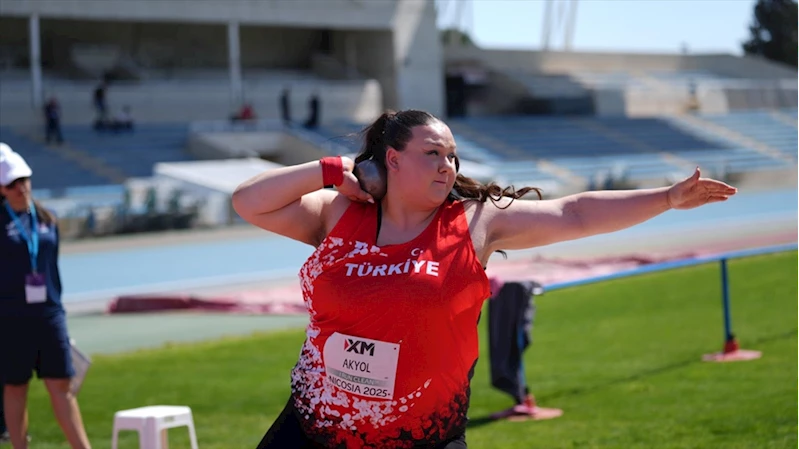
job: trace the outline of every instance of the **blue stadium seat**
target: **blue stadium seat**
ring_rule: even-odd
[[[73,146],[86,152],[91,156],[118,170],[125,175],[131,177],[144,177],[151,176],[153,166],[159,162],[173,162],[193,160],[184,150],[188,136],[188,124],[138,124],[133,132],[98,132],[86,126],[66,126],[63,131],[66,140]]]
[[[771,158],[751,149],[745,148],[737,148],[724,151],[710,150],[687,150],[675,153],[682,159],[709,170],[717,170],[725,172],[752,172],[787,168],[788,164],[786,162]]]
[[[741,172],[782,169],[790,166],[787,162],[730,141],[709,129],[678,117],[648,118],[604,117],[569,117],[507,116],[503,117],[481,117],[450,120],[449,124],[457,141],[462,157],[491,165],[509,182],[532,180],[557,181],[557,176],[540,169],[537,161],[546,161],[584,179],[591,179],[605,173],[622,174],[631,181],[667,179],[677,173],[685,173],[688,167],[699,165],[710,171]],[[781,111],[782,120],[767,112],[749,112],[703,117],[712,122],[728,127],[795,157],[797,145],[796,128],[785,122],[785,117],[796,117],[796,110]],[[334,122],[313,131],[302,130],[303,137],[317,144],[338,145],[330,150],[357,152],[361,141],[352,134],[360,131],[361,125]],[[667,75],[682,79],[690,75],[702,76],[698,74]]]
[[[110,180],[82,167],[75,162],[59,153],[58,146],[48,150],[43,144],[19,134],[13,130],[6,127],[0,127],[0,141],[5,142],[24,157],[34,172],[33,185],[35,189],[60,189],[77,185],[103,185],[110,184]]]
[[[792,126],[776,118],[771,111],[745,111],[732,114],[703,116],[703,119],[725,127],[747,137],[761,142],[780,151],[784,155],[796,160],[797,152],[797,127],[795,122]],[[793,118],[796,119],[796,110],[793,110]]]

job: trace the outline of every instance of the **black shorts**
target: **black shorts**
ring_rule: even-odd
[[[0,383],[12,385],[22,385],[28,383],[35,371],[38,378],[69,379],[75,374],[72,362],[69,338],[64,315],[46,318],[34,317],[13,318],[5,317],[0,318]]]
[[[293,404],[293,399],[290,398],[286,406],[267,432],[257,447],[257,449],[282,449],[286,448],[301,449],[334,449],[332,448],[327,448],[311,440],[303,431],[298,417]],[[430,449],[468,449],[464,433],[448,441],[435,446],[430,446]]]

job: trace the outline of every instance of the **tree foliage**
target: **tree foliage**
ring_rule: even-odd
[[[743,45],[744,53],[749,54],[760,55],[770,60],[781,62],[797,67],[797,2],[793,0],[758,0],[754,8],[752,23],[749,27],[750,31],[750,38]]]
[[[474,46],[473,40],[471,38],[467,33],[455,28],[448,28],[440,31],[441,39],[443,44],[448,44],[453,43],[465,46]]]

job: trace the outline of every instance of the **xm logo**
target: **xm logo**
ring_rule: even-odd
[[[372,356],[374,355],[375,343],[369,343],[359,340],[347,338],[344,343],[345,352],[352,352],[363,355],[364,353],[368,352],[368,355]]]

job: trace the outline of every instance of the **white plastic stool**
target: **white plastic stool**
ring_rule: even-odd
[[[167,429],[184,426],[188,428],[192,449],[198,449],[198,446],[192,414],[190,407],[184,406],[150,406],[133,409],[117,411],[114,416],[112,443],[112,449],[117,449],[119,430],[135,430],[139,432],[140,449],[168,449],[167,434]]]

